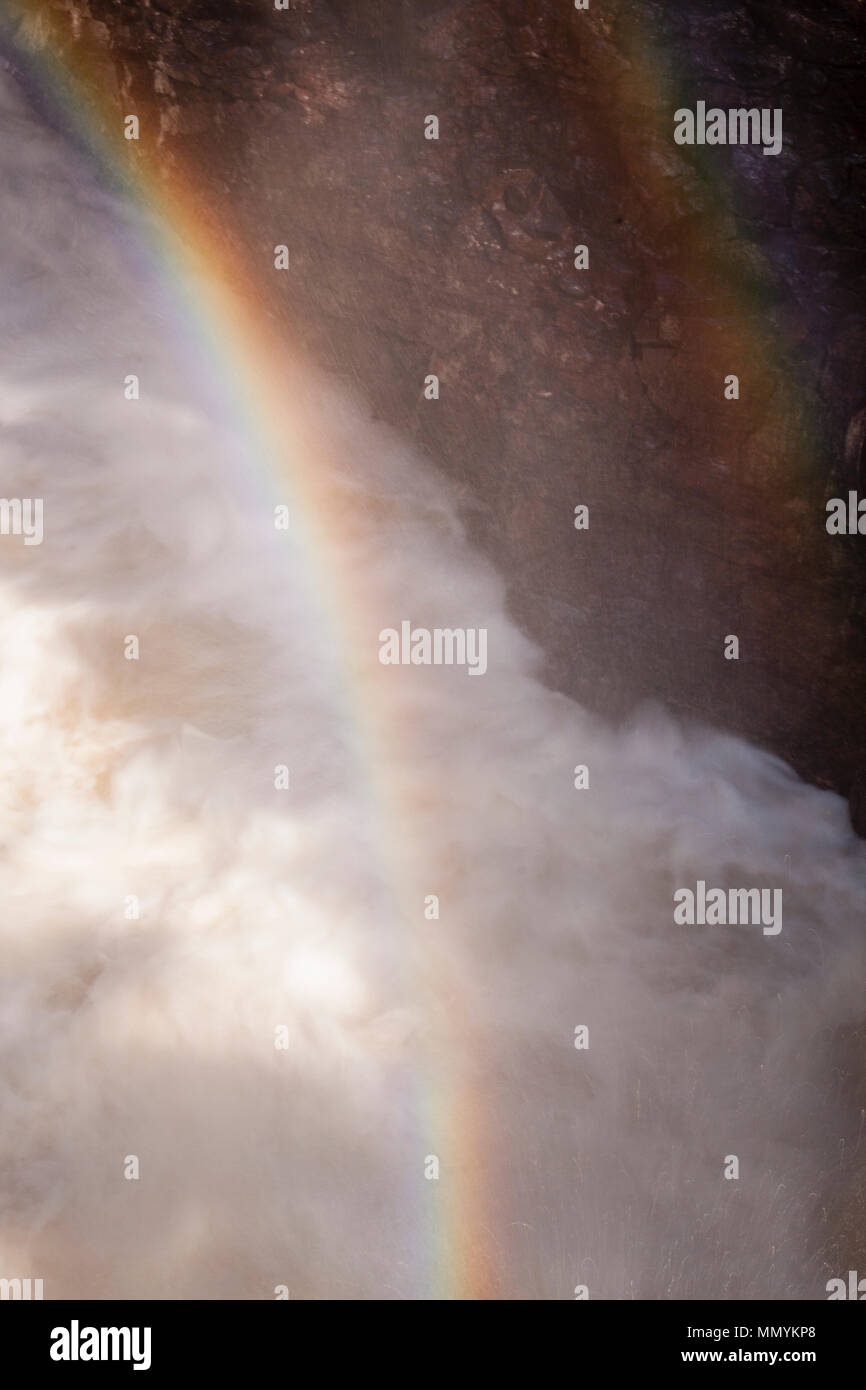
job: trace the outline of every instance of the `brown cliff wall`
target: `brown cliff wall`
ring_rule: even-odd
[[[275,242],[291,245],[292,273],[274,280],[272,309],[319,362],[348,380],[459,486],[475,536],[509,578],[513,612],[545,648],[551,680],[589,706],[620,716],[645,697],[742,733],[781,753],[809,778],[848,793],[866,757],[860,699],[866,667],[862,539],[826,535],[825,499],[861,481],[856,440],[845,459],[846,430],[866,401],[866,141],[858,99],[866,63],[866,27],[854,4],[678,4],[609,0],[582,13],[541,1],[304,3],[280,13],[261,1],[126,4],[116,0],[31,0],[17,7],[31,43],[50,41],[72,58],[85,49],[120,113],[140,114],[143,142],[158,142],[166,172],[183,169],[246,257],[268,271]],[[673,109],[696,102],[783,108],[786,146],[777,159],[754,149],[683,150],[673,143]],[[739,634],[741,661],[723,660],[725,634]],[[590,530],[573,530],[573,507],[590,505]],[[741,400],[723,400],[723,378],[740,376]],[[590,270],[574,270],[574,244],[590,246]],[[441,377],[441,400],[424,400],[424,376]],[[440,140],[423,140],[424,116],[439,116]]]

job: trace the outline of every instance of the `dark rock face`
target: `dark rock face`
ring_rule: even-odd
[[[537,0],[298,1],[282,12],[260,0],[155,0],[145,7],[112,0],[20,4],[29,33],[44,24],[73,63],[86,52],[91,78],[142,119],[142,142],[157,142],[169,178],[182,171],[268,286],[271,309],[318,362],[349,381],[459,486],[474,535],[509,579],[513,612],[546,650],[550,680],[586,704],[619,717],[645,697],[744,734],[783,754],[807,777],[847,793],[866,753],[860,698],[866,666],[863,537],[827,536],[825,500],[865,484],[862,428],[851,422],[866,405],[866,160],[861,97],[866,56],[866,25],[858,4],[608,0],[582,12]],[[698,102],[783,109],[785,146],[777,158],[756,147],[679,148],[673,141],[673,110]],[[273,246],[291,246],[292,273],[274,277]],[[726,635],[739,636],[740,661],[723,659]],[[590,506],[589,530],[573,528],[576,504]],[[440,377],[441,399],[424,399],[424,377]],[[724,399],[724,378],[739,376],[740,400]],[[426,115],[439,116],[439,140],[424,140]],[[589,269],[574,268],[575,245],[589,247]]]

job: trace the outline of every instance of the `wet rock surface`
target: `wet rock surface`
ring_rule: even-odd
[[[588,705],[619,718],[647,697],[750,737],[788,758],[803,775],[848,794],[866,764],[861,697],[866,666],[863,537],[827,536],[825,500],[865,484],[861,432],[848,426],[866,404],[866,146],[862,106],[866,29],[858,4],[719,3],[595,0],[585,13],[541,0],[366,4],[301,0],[282,12],[264,2],[60,0],[18,7],[35,46],[46,23],[71,58],[81,51],[119,111],[140,114],[143,141],[157,141],[166,170],[181,168],[223,221],[225,237],[268,275],[277,242],[291,247],[291,273],[272,276],[272,310],[320,364],[344,378],[458,486],[472,533],[509,580],[512,611],[544,648],[550,681]],[[673,110],[696,104],[783,108],[785,141],[778,158],[755,147],[681,148],[673,142]],[[726,635],[739,635],[740,661],[723,659]],[[574,506],[590,507],[589,530],[574,530]],[[724,399],[725,376],[739,376],[740,400]],[[424,378],[440,377],[440,400],[424,399]],[[574,269],[575,245],[589,247],[589,269]],[[439,140],[423,138],[428,114],[439,117]]]

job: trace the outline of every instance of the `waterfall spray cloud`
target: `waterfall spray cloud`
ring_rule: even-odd
[[[3,980],[0,1007],[0,1272],[44,1278],[46,1296],[272,1298],[277,1285],[305,1298],[569,1298],[580,1284],[594,1297],[821,1297],[829,1235],[818,1220],[839,1180],[838,1144],[852,1122],[832,1077],[835,1039],[860,1019],[864,856],[837,797],[803,786],[781,762],[741,742],[646,711],[615,731],[541,683],[539,654],[507,617],[504,583],[468,546],[446,484],[354,402],[308,374],[292,378],[293,449],[327,474],[326,508],[311,517],[291,498],[289,532],[273,527],[280,482],[258,475],[243,428],[219,409],[220,386],[176,323],[170,292],[136,260],[136,219],[4,84],[0,98],[0,169],[7,233],[0,251],[0,401],[7,494],[43,500],[43,544],[0,536],[0,814]],[[778,936],[677,925],[672,894],[697,881],[784,891],[784,930]],[[380,663],[379,636],[409,615],[419,628],[486,632],[485,678],[467,681],[465,667]],[[314,536],[337,537],[342,588],[316,560]],[[141,377],[140,400],[123,396],[127,371]],[[589,767],[590,787],[575,789],[574,765]],[[722,1175],[729,1154],[741,1162],[736,1182]]]

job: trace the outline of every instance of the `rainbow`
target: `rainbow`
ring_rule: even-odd
[[[389,890],[392,910],[406,935],[417,936],[423,913],[423,848],[411,839],[411,778],[402,783],[398,768],[411,768],[410,734],[378,688],[374,698],[369,688],[370,599],[361,576],[345,567],[353,513],[336,481],[326,443],[318,437],[303,398],[308,366],[287,342],[286,328],[264,309],[273,292],[264,270],[256,274],[197,184],[195,173],[162,159],[157,119],[144,112],[121,113],[117,92],[106,87],[104,68],[84,37],[70,35],[67,17],[35,0],[1,0],[0,33],[25,85],[61,117],[64,127],[137,214],[141,251],[176,305],[180,328],[215,384],[226,417],[245,442],[251,473],[265,505],[289,504],[293,540],[309,578],[318,619],[335,654],[339,709],[369,788],[369,813],[379,848],[381,880]],[[495,1298],[483,1176],[489,1136],[480,1098],[458,1056],[427,1059],[426,1075],[418,1077],[413,1105],[420,1145],[417,1173],[407,1174],[404,1195],[416,1205],[421,1255],[409,1297],[440,1300]],[[425,1143],[433,1153],[447,1153],[449,1171],[437,1184],[424,1182]],[[442,955],[436,986],[445,986],[451,1001],[460,1001],[464,987]],[[124,114],[139,115],[139,139],[124,138]],[[415,984],[415,998],[425,1008],[424,988]],[[367,663],[358,654],[362,636],[367,649]]]

